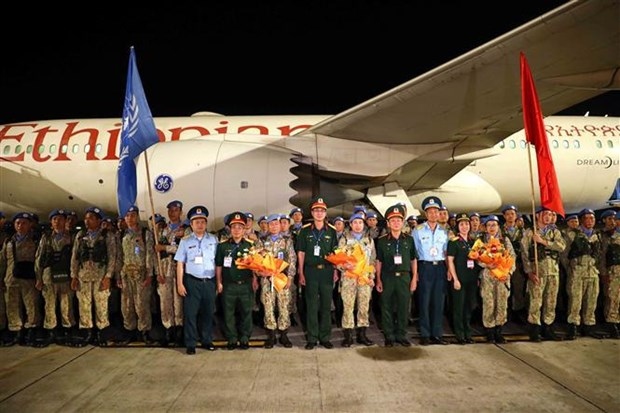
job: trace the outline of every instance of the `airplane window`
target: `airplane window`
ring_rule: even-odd
[[[60,152],[64,154],[66,154],[68,151],[68,147],[66,144],[62,146]]]
[[[4,155],[8,155],[10,151],[10,145],[9,147],[8,145],[4,147],[3,152]]]
[[[563,147],[567,149],[570,146],[568,140],[565,140],[561,143],[563,143]]]
[[[49,152],[53,154],[54,153],[56,152],[56,146],[57,145],[53,144],[51,146],[50,144],[49,151]]]
[[[520,143],[520,147],[523,149],[525,149],[527,145],[526,141],[525,140],[521,140]]]
[[[26,151],[28,154],[32,153],[33,150],[33,146],[32,145],[28,145],[26,149]]]
[[[22,148],[21,145],[17,145],[15,148],[15,152],[16,154],[20,154],[22,152]]]
[[[45,151],[45,149],[44,145],[39,145],[38,148],[38,153],[41,154]]]
[[[613,148],[613,142],[612,140],[608,140],[608,146],[609,148]]]
[[[72,151],[74,154],[79,152],[79,146],[78,144],[74,144],[72,148]]]
[[[512,150],[513,149],[517,146],[516,145],[514,140],[510,140],[509,142],[509,146]]]
[[[96,149],[96,153],[101,153],[102,149],[102,144],[98,143],[96,146],[95,151]]]
[[[573,143],[573,145],[575,149],[579,149],[580,147],[580,142],[577,140],[576,139]]]
[[[504,147],[506,146],[504,141],[501,141],[499,145],[500,148],[502,149],[506,148]]]
[[[602,149],[602,144],[600,140],[596,140],[596,147],[600,149],[601,147]]]
[[[559,146],[559,144],[557,140],[553,140],[552,143],[553,148],[558,148]]]
[[[88,153],[90,150],[90,144],[86,144],[84,148],[84,153]]]

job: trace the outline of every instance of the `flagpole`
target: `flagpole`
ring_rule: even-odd
[[[534,182],[532,162],[531,155],[531,144],[527,141],[527,149],[529,168],[530,177],[531,195],[532,219],[533,224],[532,233],[532,242],[535,243],[533,236],[537,233],[537,228],[535,206],[535,195]],[[535,273],[538,277],[538,249],[534,245],[534,263]]]
[[[159,238],[158,229],[156,223],[154,205],[153,197],[150,182],[151,182],[149,164],[148,162],[147,151],[144,151],[145,165],[147,181],[147,185],[151,210],[151,219],[152,223],[155,242],[155,250],[157,259],[158,275],[158,283],[164,276],[163,271],[162,264],[159,252],[157,248],[159,245]]]

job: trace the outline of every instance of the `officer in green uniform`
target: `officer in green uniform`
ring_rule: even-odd
[[[337,248],[337,236],[335,228],[327,223],[326,216],[327,205],[322,197],[317,197],[310,203],[310,209],[313,221],[303,226],[297,238],[298,272],[300,285],[305,287],[307,318],[307,343],[305,348],[310,350],[315,348],[318,340],[322,346],[328,349],[334,348],[331,342],[331,302],[334,283],[337,278],[337,269],[324,258]]]
[[[401,232],[406,214],[403,205],[397,204],[387,209],[385,216],[388,226],[388,232],[377,239],[377,250],[375,266],[376,274],[376,289],[381,295],[381,311],[382,325],[386,347],[392,347],[395,341],[405,347],[411,346],[410,342],[406,337],[406,328],[408,321],[410,293],[415,290],[416,286],[411,274],[416,256],[416,251],[413,238]],[[395,309],[396,320],[392,317]]]
[[[254,242],[244,238],[247,219],[245,214],[237,211],[229,214],[227,223],[231,232],[230,238],[217,246],[215,259],[216,269],[217,290],[222,296],[222,302],[224,317],[224,331],[228,342],[227,350],[235,350],[239,341],[239,349],[249,349],[249,340],[252,330],[252,311],[254,294],[258,287],[258,281],[250,269],[237,269],[236,259],[248,254]],[[235,316],[238,307],[239,321]]]

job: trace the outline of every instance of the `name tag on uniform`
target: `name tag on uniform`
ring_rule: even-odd
[[[402,265],[402,256],[400,255],[395,255],[394,258],[394,264],[400,265],[401,263]]]
[[[434,247],[431,247],[430,252],[430,256],[434,257],[438,255],[438,251],[436,247],[432,246]]]
[[[474,267],[474,260],[468,259],[467,262],[467,268],[469,269],[473,269]]]
[[[232,257],[230,256],[228,256],[224,258],[224,267],[230,268],[232,264]]]
[[[321,248],[319,245],[315,245],[314,248],[314,256],[320,256],[320,252]]]
[[[200,255],[195,257],[194,262],[196,264],[201,264],[203,263],[203,259],[202,255]]]

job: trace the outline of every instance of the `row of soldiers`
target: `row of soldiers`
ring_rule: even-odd
[[[8,325],[9,335],[5,345],[23,342],[47,344],[52,341],[65,342],[69,340],[79,346],[91,342],[103,345],[107,342],[104,332],[110,326],[108,307],[111,282],[120,288],[124,328],[129,332],[128,340],[136,338],[150,344],[152,280],[155,274],[162,323],[166,332],[161,342],[165,345],[172,341],[183,342],[183,303],[177,289],[174,257],[179,241],[191,231],[182,220],[182,202],[174,201],[168,204],[168,221],[156,215],[158,243],[151,231],[141,227],[137,207],[131,207],[122,221],[127,227],[115,233],[99,208],[88,208],[84,218],[85,228],[78,233],[70,230],[71,215],[60,208],[49,213],[51,229],[38,239],[32,232],[33,216],[28,213],[17,214],[13,219],[15,234],[3,244],[0,264],[6,309],[0,307],[0,328]],[[583,333],[594,335],[595,313],[601,285],[604,290],[605,316],[611,336],[618,337],[618,321],[620,244],[616,213],[608,211],[603,214],[604,229],[594,230],[594,211],[587,210],[566,219],[568,226],[558,238],[552,214],[548,221],[538,224],[539,236],[524,237],[525,231],[516,224],[518,216],[515,206],[507,206],[503,211],[505,222],[501,231],[511,242],[519,259],[511,277],[513,310],[526,307],[531,339],[538,342],[541,332],[545,338],[557,338],[552,328],[561,277],[559,268],[567,268],[569,338],[575,338],[579,324],[585,325]],[[279,342],[287,348],[291,345],[287,335],[291,314],[295,314],[299,279],[295,265],[297,237],[303,225],[303,211],[295,207],[288,216],[274,214],[258,219],[265,222],[260,231],[254,231],[252,213],[245,213],[243,237],[263,247],[271,245],[278,251],[286,251],[291,281],[287,294],[274,294],[268,277],[260,277],[260,288],[254,288],[252,292],[260,291],[260,300],[265,310],[264,326],[267,330],[266,347],[274,346],[276,331],[280,331]],[[349,298],[346,313],[342,319],[344,335],[343,345],[350,347],[357,317],[357,342],[368,345],[372,343],[364,333],[368,324],[368,310]],[[354,222],[361,221],[364,231],[373,242],[380,236],[374,211],[356,210],[346,231],[338,229],[339,218],[331,225],[340,240],[350,230]],[[47,333],[43,340],[35,341],[34,330],[40,324],[38,310],[39,294],[44,298],[45,317],[43,327]],[[79,332],[76,337],[68,338],[69,330],[76,325],[73,314],[73,293],[79,304]],[[530,245],[536,244],[539,260],[538,273],[532,270]],[[330,342],[324,323],[321,335],[307,341]],[[468,215],[472,223],[471,237],[480,237],[473,225],[480,214],[474,213]],[[221,242],[229,239],[231,228],[228,224],[219,234]],[[227,325],[236,324],[235,316],[228,311]],[[234,344],[234,335],[227,326],[230,347]],[[359,311],[352,318],[352,301]],[[368,304],[373,285],[367,292],[369,298],[360,301]],[[284,243],[281,249],[270,237]],[[343,299],[353,293],[344,289]],[[252,299],[249,304],[255,308],[256,302]],[[22,304],[26,311],[23,321]]]

